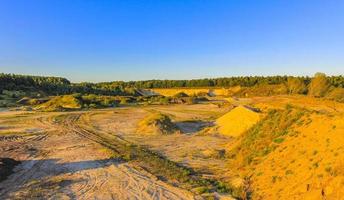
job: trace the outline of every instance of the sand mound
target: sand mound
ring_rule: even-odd
[[[160,113],[151,113],[142,120],[139,122],[137,132],[141,134],[155,135],[164,134],[170,134],[178,132],[178,128],[177,127],[171,120],[168,116]]]
[[[78,99],[71,95],[65,95],[63,96],[58,96],[54,97],[48,101],[44,103],[37,106],[36,108],[37,110],[48,111],[59,111],[70,110],[74,110],[82,108],[82,104],[81,103]]]
[[[259,121],[260,117],[260,115],[255,111],[254,110],[247,107],[242,106],[238,106],[226,114],[216,120],[216,124],[218,127],[219,133],[225,135],[237,137],[238,136],[250,128]]]
[[[297,108],[288,108],[290,109],[270,111],[265,119],[258,123],[255,128],[243,135],[242,140],[232,153],[231,151],[228,156],[234,158],[229,165],[229,168],[233,169],[237,168],[242,174],[249,174],[251,183],[252,193],[252,199],[339,199],[343,199],[344,192],[343,188],[344,178],[344,151],[343,147],[344,139],[344,120],[342,113],[334,112],[330,115],[304,110]]]

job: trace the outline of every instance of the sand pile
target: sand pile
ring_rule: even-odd
[[[80,109],[82,108],[82,104],[80,100],[71,95],[66,95],[62,96],[58,96],[54,97],[48,101],[44,103],[37,106],[36,108],[37,110],[46,111],[56,111],[73,110]]]
[[[259,121],[260,117],[259,113],[258,113],[252,109],[242,106],[238,106],[226,114],[216,120],[216,124],[218,127],[219,134],[220,133],[224,135],[236,137],[238,136],[250,128]]]
[[[168,116],[160,113],[156,113],[154,112],[145,117],[144,119],[139,122],[137,132],[141,134],[155,135],[164,134],[170,134],[175,133],[180,131],[177,127],[171,120]]]

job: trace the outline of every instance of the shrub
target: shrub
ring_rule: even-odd
[[[90,108],[97,108],[98,107],[97,104],[93,103],[92,103],[87,106]]]
[[[305,94],[307,90],[307,88],[304,82],[300,78],[292,77],[288,77],[287,81],[288,93],[291,94]]]
[[[316,73],[314,76],[314,77],[309,85],[309,93],[307,93],[311,96],[318,97],[324,97],[325,95],[328,91],[330,87],[330,83],[328,79],[324,73]]]
[[[284,140],[284,138],[277,138],[273,140],[275,143],[279,143],[278,144],[283,142]]]
[[[162,104],[166,105],[169,104],[170,100],[170,99],[171,98],[167,97],[161,96],[163,97],[159,97],[159,103]]]
[[[81,109],[82,107],[82,102],[78,99],[71,95],[66,95],[62,96],[58,96],[54,97],[48,101],[44,103],[39,105],[36,107],[38,110],[47,111],[55,111],[72,110]]]
[[[127,104],[128,103],[128,99],[126,98],[121,98],[120,100],[120,104],[123,105]]]
[[[197,98],[195,97],[189,97],[185,98],[186,105],[187,104],[191,104],[189,105],[197,103]]]
[[[103,107],[110,107],[114,105],[114,102],[110,100],[112,99],[107,98],[104,98],[101,102],[100,100],[100,105]]]
[[[80,99],[82,98],[82,94],[80,93],[75,93],[71,95],[74,97]]]
[[[344,103],[344,88],[333,88],[335,89],[331,90],[326,97],[327,98],[331,100],[333,100],[339,102]]]
[[[90,95],[86,95],[82,96],[82,101],[83,101],[88,104],[93,103],[95,103],[97,100],[97,95],[93,94],[88,94]]]
[[[202,186],[200,187],[194,188],[193,191],[197,194],[202,194],[210,191],[209,188]]]
[[[172,97],[178,98],[185,97],[189,97],[189,95],[187,95],[187,94],[183,92],[180,92],[176,94]]]

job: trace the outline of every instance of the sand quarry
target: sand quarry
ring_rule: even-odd
[[[116,140],[121,140],[135,144],[139,144],[159,153],[170,160],[191,168],[202,176],[231,183],[237,181],[243,173],[249,174],[251,178],[249,184],[253,199],[343,199],[344,177],[344,146],[344,122],[343,114],[344,108],[342,104],[300,97],[280,97],[237,99],[229,106],[221,107],[211,104],[128,107],[99,110],[68,112],[40,112],[6,111],[0,112],[0,157],[13,159],[22,162],[14,167],[13,173],[0,183],[0,199],[205,199],[205,196],[184,188],[167,180],[163,180],[131,161],[126,162],[116,158],[108,144]],[[238,170],[231,163],[225,154],[245,136],[245,132],[264,118],[269,108],[283,108],[287,104],[311,109],[308,120],[294,128],[300,134],[285,137],[283,142],[252,169]],[[140,134],[138,124],[152,112],[159,112],[170,117],[180,131],[170,134]],[[213,193],[212,197],[216,199],[232,199],[230,194]],[[211,128],[218,132],[206,133],[206,128]],[[259,113],[251,108],[259,109]]]

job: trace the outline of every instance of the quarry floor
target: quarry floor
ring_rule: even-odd
[[[92,128],[97,134],[109,134],[135,144],[142,145],[163,155],[171,160],[192,168],[205,177],[210,177],[221,180],[230,180],[234,176],[225,158],[211,156],[214,151],[220,151],[235,143],[235,139],[217,134],[200,134],[203,128],[211,125],[218,118],[231,110],[232,106],[221,106],[210,104],[139,106],[71,112],[46,112],[12,111],[5,110],[0,112],[0,158],[11,158],[22,162],[14,168],[14,173],[0,183],[0,199],[202,199],[195,194],[162,181],[153,175],[137,166],[132,162],[124,162],[114,158],[109,150],[100,141],[94,140],[78,124]],[[274,152],[252,171],[255,172],[253,185],[262,199],[323,199],[321,192],[329,193],[326,199],[338,199],[344,192],[342,188],[344,177],[343,167],[344,115],[344,105],[330,101],[324,101],[306,97],[298,97],[280,96],[276,97],[258,97],[243,99],[227,99],[233,105],[248,105],[260,109],[263,113],[272,108],[284,108],[287,104],[312,110],[313,123],[302,126],[297,130],[301,133],[299,138],[289,138]],[[170,116],[182,131],[178,134],[164,135],[148,135],[137,132],[137,123],[149,113],[158,111]],[[338,173],[335,178],[327,174],[326,169],[331,160],[331,168],[338,168]],[[273,183],[271,179],[277,172],[287,179]],[[317,168],[309,169],[314,161],[322,160]],[[292,170],[294,174],[284,176],[287,169]],[[316,160],[311,161],[311,157]]]
[[[111,152],[99,143],[85,136],[80,128],[73,125],[77,122],[91,127],[100,133],[106,132],[141,145],[145,145],[150,148],[156,150],[170,159],[195,168],[210,176],[216,176],[216,169],[223,169],[224,161],[220,159],[214,159],[211,166],[208,160],[198,153],[208,149],[222,149],[230,139],[225,137],[211,136],[196,136],[192,134],[202,127],[204,122],[216,117],[227,111],[212,105],[180,105],[176,106],[157,106],[118,108],[92,111],[53,113],[13,111],[5,111],[0,113],[0,158],[11,158],[22,162],[14,168],[14,173],[4,181],[0,182],[0,199],[196,199],[200,198],[190,192],[171,185],[159,180],[153,175],[138,167],[133,163],[120,161],[111,157]],[[159,136],[155,135],[147,136],[136,132],[137,122],[153,110],[165,111],[179,122],[178,126],[185,132],[178,134]],[[61,124],[61,113],[65,116]]]

